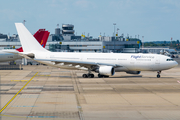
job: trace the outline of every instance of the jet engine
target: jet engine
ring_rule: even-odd
[[[94,71],[97,72],[102,75],[113,76],[115,74],[115,70],[114,70],[113,66],[101,66],[96,70]]]
[[[140,71],[128,71],[125,73],[130,74],[140,74],[142,72]]]

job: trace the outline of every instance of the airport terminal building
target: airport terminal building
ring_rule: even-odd
[[[96,39],[92,38],[92,36],[88,36],[82,35],[79,36],[75,35],[74,25],[70,24],[64,24],[63,23],[62,28],[57,27],[55,30],[55,34],[50,34],[46,45],[46,49],[47,49],[54,52],[102,52],[109,53],[107,52],[122,53],[138,53],[141,46],[141,40],[136,38],[132,38],[126,37],[125,39],[124,35],[118,36],[111,36],[113,37],[105,36],[100,36]],[[22,46],[19,40],[18,35],[12,35],[11,37],[6,35],[0,34],[0,49],[16,49]]]

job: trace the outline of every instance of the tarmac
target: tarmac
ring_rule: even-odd
[[[161,78],[156,78],[157,72],[153,72],[145,71],[138,75],[127,74],[123,72],[117,73],[113,76],[109,78],[98,78],[96,73],[94,78],[81,78],[82,74],[86,72],[75,70],[76,71],[67,70],[40,65],[38,66],[35,65],[31,66],[27,66],[23,66],[23,70],[1,70],[0,73],[1,77],[0,84],[0,90],[1,94],[0,103],[1,120],[42,120],[40,119],[61,120],[180,120],[180,65],[169,70],[162,71]]]

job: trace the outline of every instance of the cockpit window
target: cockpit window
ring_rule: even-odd
[[[168,59],[165,61],[175,61],[172,59]]]

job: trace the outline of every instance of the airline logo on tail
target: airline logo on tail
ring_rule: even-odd
[[[43,40],[42,40],[40,44],[43,46],[41,47],[44,47]]]

